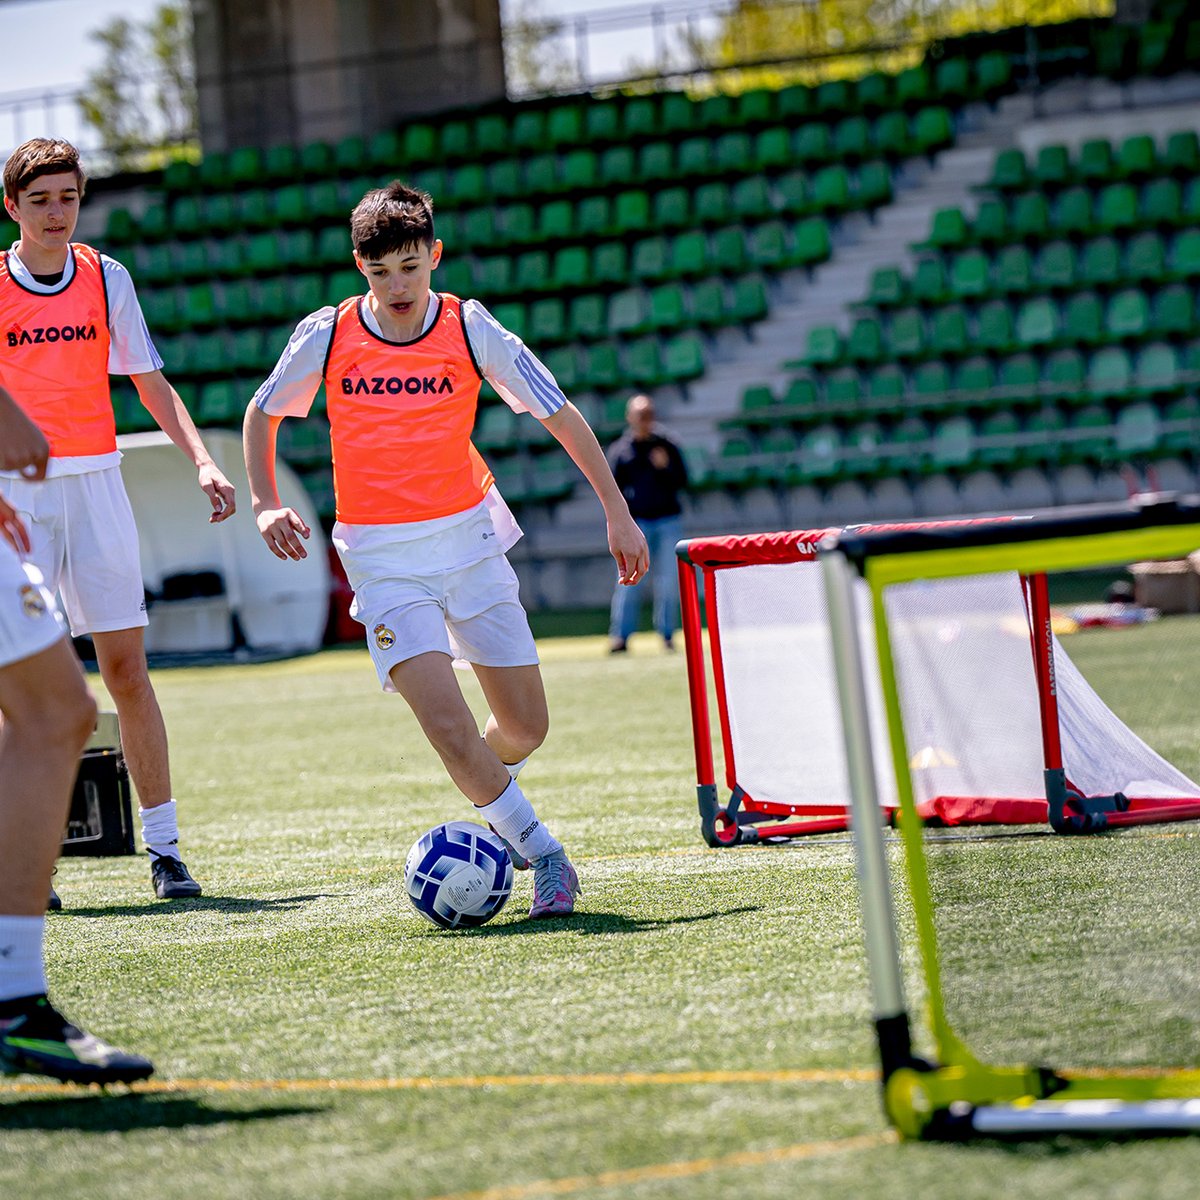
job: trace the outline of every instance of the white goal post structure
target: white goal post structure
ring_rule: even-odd
[[[1200,817],[1200,788],[1141,740],[1111,711],[1072,662],[1053,631],[1045,574],[1009,572],[936,581],[909,596],[929,640],[912,648],[903,703],[918,812],[926,823],[1027,825],[1048,823],[1058,832],[1084,833],[1115,826]],[[677,551],[702,836],[716,847],[849,829],[850,799],[827,605],[816,548],[831,535],[963,530],[999,522],[1021,526],[1033,517],[1013,516],[972,520],[872,525],[684,540]],[[885,740],[886,722],[879,678],[868,665],[867,702],[874,733]],[[722,802],[717,785],[708,682],[710,668],[728,797]],[[875,783],[880,805],[889,817],[897,810],[895,774],[885,762]],[[863,585],[855,591],[859,629],[874,637],[869,594]]]

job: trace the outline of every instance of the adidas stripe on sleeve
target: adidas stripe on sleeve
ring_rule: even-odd
[[[551,416],[566,405],[567,399],[551,373],[517,336],[501,326],[482,304],[474,300],[465,300],[462,307],[464,328],[473,353],[482,373],[509,407],[519,413],[528,412],[541,419]]]

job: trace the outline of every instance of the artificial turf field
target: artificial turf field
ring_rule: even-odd
[[[851,850],[846,838],[712,852],[698,838],[684,664],[644,635],[622,659],[608,659],[598,637],[541,643],[553,729],[521,782],[577,862],[585,894],[573,920],[525,921],[531,880],[520,873],[510,904],[483,929],[447,934],[417,918],[402,893],[403,858],[418,833],[444,819],[470,817],[400,699],[379,693],[365,652],[341,651],[267,665],[157,671],[154,680],[169,724],[187,860],[207,889],[203,899],[167,904],[153,899],[143,859],[64,859],[56,881],[67,910],[47,922],[52,989],[62,1007],[104,1037],[154,1058],[159,1076],[134,1092],[84,1092],[24,1078],[0,1080],[0,1197],[189,1196],[521,1200],[558,1196],[632,1200],[792,1197],[999,1196],[1194,1197],[1200,1174],[1200,1139],[899,1145],[881,1117]],[[989,893],[1044,912],[1089,908],[1082,896],[1125,907],[1130,941],[1200,989],[1200,828],[1193,824],[1080,841],[1038,837],[963,843]],[[1153,628],[1073,637],[1070,653],[1136,695],[1162,692],[1166,682],[1138,643],[1159,636]],[[1005,953],[1030,962],[1068,956],[1073,942],[1022,943],[975,925],[976,954],[958,955],[977,995],[1002,986]],[[1200,721],[1193,705],[1174,705],[1163,745],[1183,770],[1200,777]],[[1170,1057],[1156,1065],[1200,1065],[1196,1026],[1172,1013],[1149,1050]],[[1112,1029],[1093,1036],[1083,1016],[1066,1044],[1083,1062],[1125,1061]],[[1171,667],[1193,698],[1200,671],[1200,627]],[[1129,852],[1169,877],[1153,894],[1119,868]]]

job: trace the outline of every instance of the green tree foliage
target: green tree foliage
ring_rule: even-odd
[[[197,102],[190,8],[184,0],[161,4],[146,21],[138,22],[117,16],[89,36],[103,48],[103,62],[89,76],[79,106],[85,121],[100,134],[103,147],[117,170],[142,169],[160,164],[165,149],[194,144],[198,138]]]

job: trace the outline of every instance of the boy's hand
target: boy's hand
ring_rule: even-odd
[[[41,480],[45,478],[49,448],[46,438],[21,409],[5,395],[0,402],[0,470],[18,470],[24,479]]]
[[[200,486],[210,500],[213,510],[209,518],[210,523],[218,523],[232,516],[236,510],[235,488],[212,462],[202,465],[199,469],[198,478]]]
[[[2,495],[0,495],[0,536],[20,555],[29,553],[31,548],[27,530],[16,511],[11,507]]]
[[[618,582],[623,585],[634,585],[646,575],[649,568],[649,550],[645,537],[632,518],[627,514],[609,521],[608,528],[609,549],[617,564],[619,573]]]
[[[312,531],[293,508],[280,508],[261,511],[257,516],[258,530],[276,558],[299,560],[307,557],[307,552],[300,539],[308,539]]]

